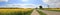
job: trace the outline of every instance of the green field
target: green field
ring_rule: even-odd
[[[39,10],[46,10],[51,11],[60,12],[60,8],[44,8]]]
[[[60,8],[42,8],[42,10],[60,10]]]

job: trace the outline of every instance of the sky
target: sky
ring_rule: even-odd
[[[60,0],[41,0],[45,3],[48,4],[50,8],[60,8]]]
[[[0,0],[0,7],[20,7],[24,8],[22,7],[26,8],[30,8],[28,7],[33,8],[41,6],[40,5],[44,7],[42,8],[47,8],[47,4],[45,3],[41,0]]]

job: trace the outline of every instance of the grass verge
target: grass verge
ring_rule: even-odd
[[[40,15],[47,15],[47,14],[41,11],[39,11],[37,10]]]
[[[49,11],[60,12],[60,10],[47,10]]]

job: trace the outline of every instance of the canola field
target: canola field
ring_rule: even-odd
[[[3,9],[5,8],[1,9],[0,7],[0,15],[30,15],[32,13],[33,9],[29,8],[13,8],[15,9],[12,8],[8,9],[10,8]]]

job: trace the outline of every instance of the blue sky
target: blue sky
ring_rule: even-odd
[[[4,2],[0,2],[0,6],[5,6],[5,4],[35,4],[36,8],[38,5],[42,5],[43,7],[47,7],[47,3],[46,5],[42,0],[28,0],[24,1],[20,0],[8,0],[8,2],[2,1]],[[26,3],[26,1],[27,1],[27,2]]]

